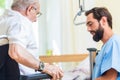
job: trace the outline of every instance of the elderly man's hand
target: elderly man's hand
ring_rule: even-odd
[[[59,67],[55,65],[45,64],[44,70],[41,72],[47,73],[52,76],[52,80],[57,80],[62,78],[63,76],[63,72]]]

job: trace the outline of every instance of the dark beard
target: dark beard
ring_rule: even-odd
[[[99,22],[99,27],[97,31],[95,31],[95,35],[93,36],[93,40],[97,42],[101,40],[103,37],[104,29],[102,28],[100,23]]]

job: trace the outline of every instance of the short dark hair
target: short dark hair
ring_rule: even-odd
[[[107,8],[103,7],[95,7],[93,8],[92,9],[85,12],[86,17],[87,16],[91,13],[93,13],[93,17],[99,21],[100,21],[103,16],[107,17],[107,20],[108,24],[112,30],[112,17],[110,13]]]

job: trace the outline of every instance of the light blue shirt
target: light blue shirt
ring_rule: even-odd
[[[93,73],[92,78],[92,80],[94,80],[99,77],[103,75],[103,73],[112,68],[116,70],[118,73],[118,75],[117,80],[120,80],[120,37],[116,35],[113,35],[102,47],[102,48],[98,54],[95,59],[95,64]]]

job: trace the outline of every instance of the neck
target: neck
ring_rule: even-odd
[[[114,34],[112,30],[110,29],[106,30],[108,31],[104,31],[104,33],[103,37],[101,41],[105,44],[113,35]]]

